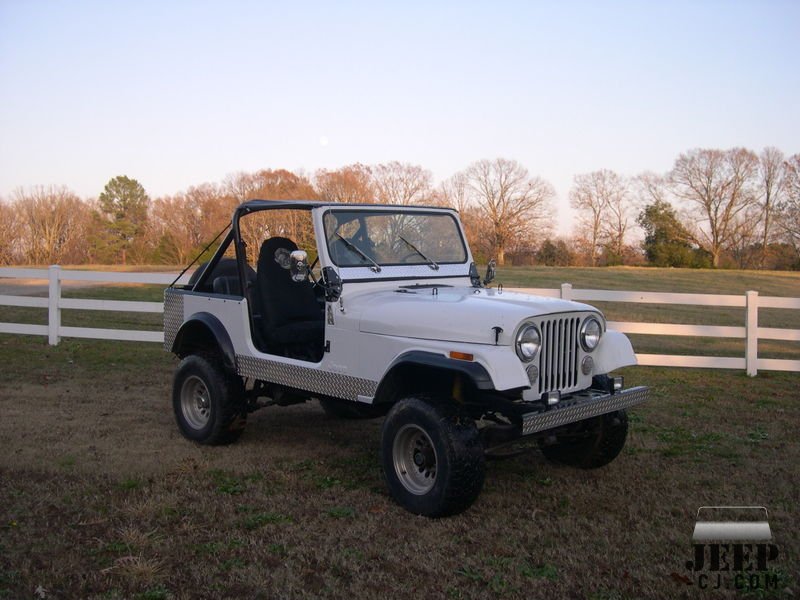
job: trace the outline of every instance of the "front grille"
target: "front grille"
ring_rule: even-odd
[[[539,393],[558,390],[565,391],[577,386],[578,380],[578,354],[580,318],[576,316],[570,316],[542,321],[540,325],[541,329],[542,345],[539,360]]]

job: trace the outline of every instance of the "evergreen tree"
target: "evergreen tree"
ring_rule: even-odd
[[[652,266],[667,267],[697,267],[708,266],[708,258],[706,253],[693,247],[691,243],[691,235],[685,226],[680,222],[674,209],[667,201],[658,200],[646,206],[639,215],[637,220],[639,224],[645,231],[643,246],[647,260]]]
[[[103,257],[112,262],[126,263],[128,253],[138,240],[143,236],[147,222],[150,199],[142,186],[137,180],[122,175],[113,178],[106,185],[98,200],[102,219],[105,223],[104,235],[99,236],[99,246]]]

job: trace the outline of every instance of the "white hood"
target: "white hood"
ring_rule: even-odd
[[[489,344],[495,344],[495,327],[503,328],[498,340],[498,345],[510,345],[516,328],[525,319],[549,314],[597,310],[589,306],[576,302],[506,291],[499,292],[495,289],[479,289],[468,287],[439,287],[436,295],[431,288],[383,290],[355,296],[348,303],[349,309],[360,313],[359,328],[361,332],[432,340]]]

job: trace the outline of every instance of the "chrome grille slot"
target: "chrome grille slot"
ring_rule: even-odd
[[[570,316],[545,320],[540,323],[540,328],[542,339],[542,348],[539,359],[539,393],[558,390],[569,390],[578,385],[578,338],[580,323],[580,316]]]

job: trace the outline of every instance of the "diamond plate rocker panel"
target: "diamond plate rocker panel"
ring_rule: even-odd
[[[164,295],[164,348],[168,351],[172,351],[173,344],[176,336],[184,320],[184,295],[172,289],[166,288]]]
[[[649,391],[647,387],[635,387],[617,393],[613,395],[606,395],[584,401],[578,404],[561,408],[554,408],[542,413],[534,413],[523,416],[522,432],[524,436],[555,428],[575,422],[628,408],[647,400]]]
[[[357,401],[359,396],[374,397],[378,386],[378,382],[328,371],[243,355],[236,355],[239,375],[288,386],[306,391],[333,397]]]

